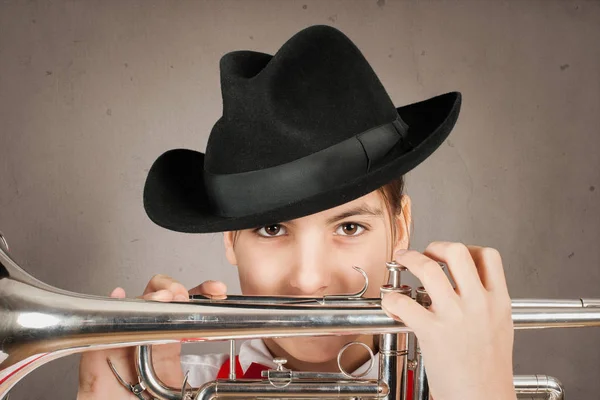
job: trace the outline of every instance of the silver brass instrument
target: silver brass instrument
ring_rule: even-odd
[[[129,385],[137,391],[138,398],[152,398],[172,400],[225,398],[365,398],[391,400],[407,400],[407,370],[414,369],[413,399],[424,400],[429,398],[426,380],[426,367],[420,355],[415,336],[405,325],[388,317],[381,308],[379,298],[362,298],[367,282],[361,293],[311,298],[230,296],[223,300],[193,298],[188,302],[165,303],[132,299],[118,299],[74,293],[45,284],[27,273],[8,255],[8,247],[0,241],[0,399],[6,399],[11,388],[33,370],[41,365],[66,355],[94,350],[132,346],[137,346],[136,365],[140,381]],[[335,373],[285,371],[281,366],[286,360],[275,360],[279,365],[276,369],[263,372],[263,378],[258,380],[236,379],[234,367],[228,379],[221,379],[209,382],[199,388],[168,388],[157,378],[151,363],[151,345],[179,342],[230,340],[232,357],[235,350],[233,340],[240,339],[349,334],[379,334],[379,379],[363,379],[344,372]],[[526,329],[600,326],[600,299],[550,300],[512,300],[514,325],[516,329]],[[514,382],[519,398],[536,399],[563,399],[564,391],[560,382],[551,376],[515,376]],[[412,296],[412,288],[401,283],[402,265],[387,263],[388,279],[381,292],[396,291]],[[429,299],[422,287],[416,290],[416,301],[427,307]]]

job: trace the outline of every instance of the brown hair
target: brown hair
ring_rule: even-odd
[[[397,217],[402,214],[402,199],[404,195],[405,181],[403,176],[391,181],[377,190],[382,197],[386,206],[391,226],[391,249],[390,260],[393,260],[393,249],[398,240],[398,232],[396,222]],[[407,217],[408,216],[404,215],[405,223],[408,224]],[[410,235],[407,241],[410,247]],[[406,233],[408,236],[410,229]]]

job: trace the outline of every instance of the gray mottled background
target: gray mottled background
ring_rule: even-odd
[[[496,247],[502,252],[512,297],[565,298],[600,297],[600,1],[453,1],[449,2],[383,1],[1,1],[0,9],[0,228],[11,243],[13,256],[32,274],[50,284],[78,292],[106,295],[119,284],[132,296],[140,294],[149,278],[158,272],[172,275],[191,287],[206,279],[224,280],[232,293],[239,293],[236,271],[224,259],[221,235],[187,235],[166,231],[150,223],[143,210],[141,196],[145,176],[153,160],[166,149],[182,147],[204,150],[208,133],[221,112],[218,61],[228,50],[249,49],[272,53],[301,28],[318,23],[339,27],[362,49],[398,106],[456,89],[464,94],[463,112],[453,134],[433,156],[408,175],[408,192],[414,201],[414,248],[421,250],[432,240],[448,240]],[[550,374],[564,381],[570,399],[597,399],[600,387],[600,328],[516,332],[515,374]],[[71,356],[40,367],[16,386],[11,400],[75,398],[78,356]],[[186,347],[189,352],[222,351],[227,344]]]

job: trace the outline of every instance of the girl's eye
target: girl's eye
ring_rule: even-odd
[[[364,232],[365,228],[362,226],[358,224],[354,223],[345,223],[341,225],[340,225],[336,231],[336,234],[343,236],[357,236]]]
[[[276,224],[272,225],[270,225],[259,228],[256,232],[261,236],[266,237],[272,237],[281,236],[285,233],[285,229],[282,225]]]

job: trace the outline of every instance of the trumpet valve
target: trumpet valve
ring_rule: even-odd
[[[402,273],[408,269],[404,266],[399,264],[395,261],[387,262],[386,261],[387,275],[386,283],[380,287],[380,295],[382,299],[385,293],[395,292],[400,293],[406,295],[411,296],[412,292],[412,287],[408,285],[402,284]]]

